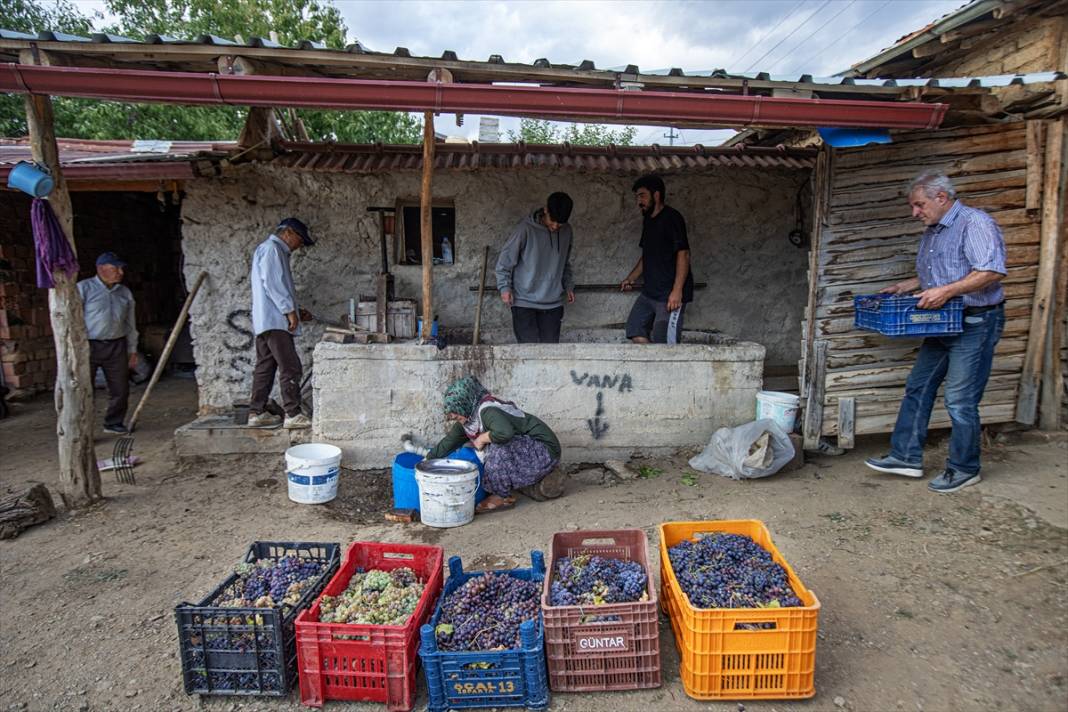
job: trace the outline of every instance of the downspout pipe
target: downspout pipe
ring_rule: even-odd
[[[550,117],[584,121],[612,120],[649,124],[684,122],[717,126],[812,127],[874,127],[908,129],[938,128],[948,108],[946,104],[909,102],[787,98],[733,95],[705,92],[669,92],[587,88],[454,84],[310,77],[246,76],[180,72],[34,66],[0,63],[0,91],[140,102],[200,105],[282,106],[325,109],[418,111],[534,117]]]

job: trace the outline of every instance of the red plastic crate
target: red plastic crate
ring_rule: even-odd
[[[434,546],[356,542],[350,546],[338,571],[323,591],[323,595],[338,596],[346,587],[356,570],[411,568],[426,586],[414,613],[404,626],[319,623],[320,599],[298,617],[296,622],[297,660],[302,704],[318,707],[326,700],[372,701],[386,702],[389,710],[410,710],[414,704],[418,659],[419,627],[428,620],[443,586],[443,548]]]
[[[641,529],[601,531],[593,530],[555,533],[552,540],[548,570],[543,588],[541,605],[543,614],[550,690],[562,692],[579,692],[629,690],[660,687],[661,683],[657,594],[647,556],[647,537]],[[639,562],[647,575],[647,601],[586,606],[550,606],[550,589],[557,559],[584,554]],[[595,622],[591,618],[614,619]]]

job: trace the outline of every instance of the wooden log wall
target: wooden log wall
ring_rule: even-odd
[[[854,434],[891,432],[920,340],[892,338],[853,329],[853,295],[877,293],[881,288],[915,275],[915,254],[923,227],[907,206],[907,183],[924,170],[942,170],[954,180],[960,198],[968,205],[986,210],[998,221],[1005,235],[1009,274],[1003,283],[1006,293],[1006,326],[995,355],[992,374],[980,409],[983,423],[1012,422],[1026,345],[1037,272],[1041,214],[1027,210],[1028,186],[1027,132],[1024,123],[933,131],[895,133],[893,144],[835,150],[829,165],[830,197],[819,240],[815,241],[816,296],[807,315],[814,309],[813,339],[827,341],[821,434],[837,435],[839,423],[839,399],[852,398]],[[946,427],[951,423],[939,396],[930,427]],[[811,392],[812,382],[802,383],[805,393]],[[806,344],[803,353],[812,353],[811,344]]]

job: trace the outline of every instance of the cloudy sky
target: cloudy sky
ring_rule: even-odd
[[[636,64],[643,70],[679,67],[688,70],[766,71],[775,74],[833,75],[893,44],[898,39],[966,3],[962,0],[516,0],[502,1],[464,0],[334,0],[344,16],[351,37],[376,51],[390,51],[401,45],[416,55],[439,56],[444,49],[454,50],[461,59],[483,60],[498,53],[507,61],[530,62],[543,57],[555,63],[576,63],[589,58],[601,69]],[[477,138],[478,118],[468,116],[460,128],[451,117],[440,117],[437,128],[441,133]],[[717,143],[732,132],[683,131],[680,143]],[[638,127],[638,143],[667,143],[664,127]],[[84,9],[102,9],[102,2],[78,2]],[[518,121],[502,118],[502,129],[514,128]]]

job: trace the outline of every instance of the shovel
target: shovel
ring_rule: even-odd
[[[207,272],[201,272],[195,282],[185,301],[159,360],[156,365],[151,378],[127,426],[129,434],[118,439],[114,448],[112,462],[115,466],[118,481],[127,484],[135,484],[134,468],[135,460],[132,456],[133,434],[140,414],[154,387],[158,381],[167,363],[186,321],[192,303],[207,276]]]

